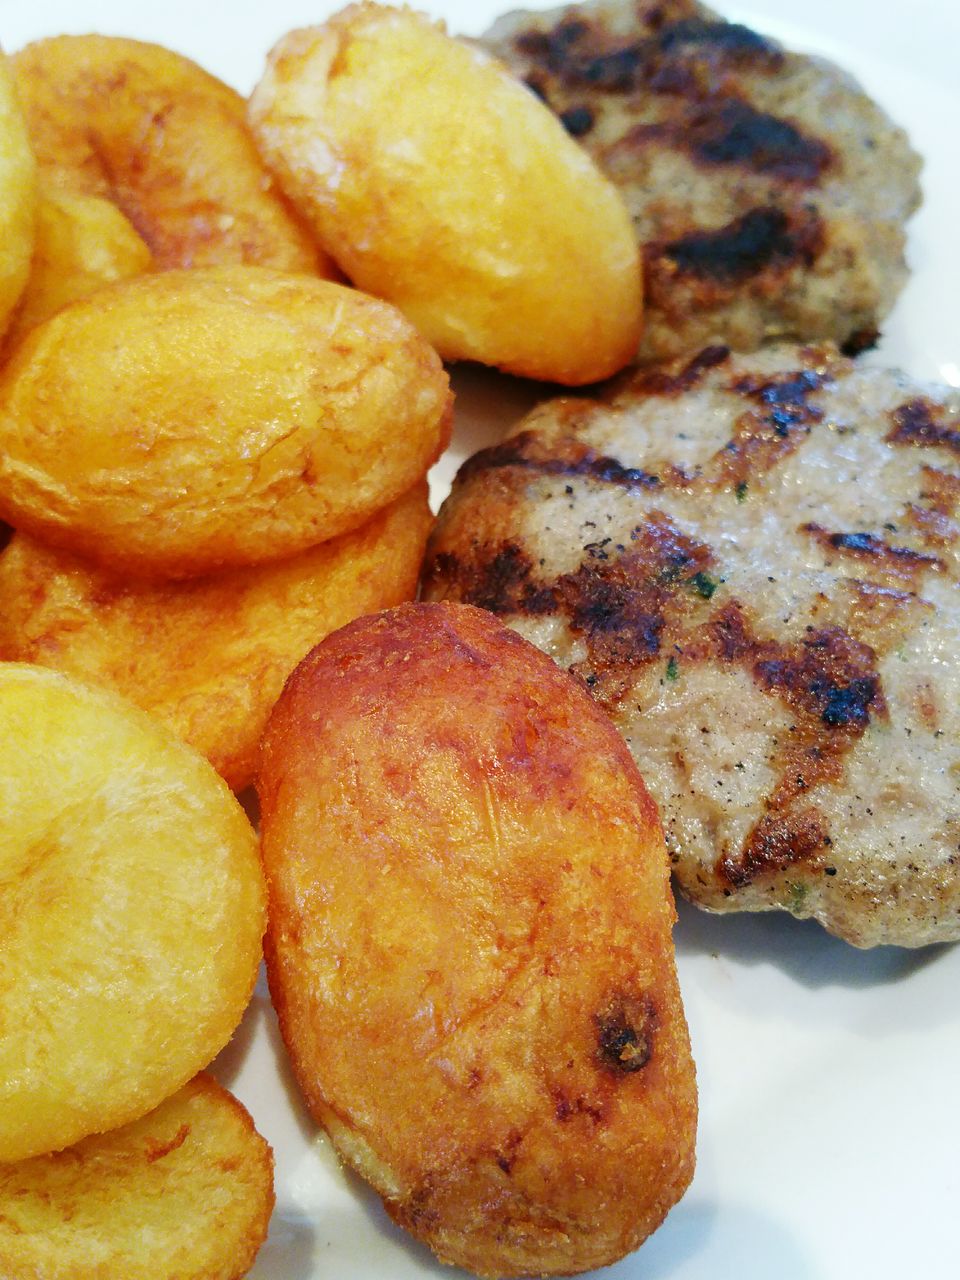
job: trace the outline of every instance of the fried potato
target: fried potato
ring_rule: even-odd
[[[424,481],[360,528],[284,561],[184,582],[151,584],[112,574],[17,533],[0,556],[0,658],[49,666],[113,688],[161,720],[206,756],[236,791],[252,781],[259,741],[271,708],[295,664],[328,633],[355,618],[413,598],[426,539],[432,523]]]
[[[34,244],[34,225],[36,201],[36,167],[17,97],[9,62],[0,51],[0,317],[0,333],[2,333],[27,281]]]
[[[117,206],[138,230],[160,268],[249,263],[285,270],[330,273],[331,267],[273,185],[258,156],[245,124],[245,104],[241,96],[185,57],[156,45],[116,37],[88,35],[55,37],[30,44],[13,57],[13,68],[33,147],[44,175],[67,192],[104,198]]]
[[[262,880],[253,833],[242,809],[206,761],[145,714],[104,690],[92,689],[50,670],[4,663],[0,667],[0,738],[6,745],[0,776],[0,938],[0,1161],[12,1161],[63,1148],[86,1136],[130,1122],[156,1106],[205,1066],[229,1039],[249,999],[259,963],[264,916]]]
[[[147,246],[117,207],[101,197],[68,193],[41,182],[37,208],[36,236],[29,277],[7,335],[8,348],[14,346],[26,333],[73,301],[86,296],[112,282],[140,274],[150,269],[153,258]]]
[[[259,785],[269,905],[266,963],[281,1028],[305,1097],[346,1160],[374,1184],[393,1217],[449,1261],[485,1275],[555,1274],[600,1267],[640,1244],[682,1193],[692,1174],[697,1093],[669,934],[674,916],[663,838],[655,810],[621,738],[579,685],[526,642],[469,605],[408,605],[342,628],[314,650],[291,677],[267,725]]]
[[[243,1107],[209,1075],[201,1074],[144,1118],[107,1134],[91,1137],[62,1152],[0,1167],[0,1273],[8,1280],[78,1280],[237,1280],[248,1271],[266,1234],[273,1201],[273,1155]]]
[[[437,355],[394,307],[330,282],[247,266],[166,272],[127,280],[70,305],[29,335],[0,375],[0,514],[15,527],[122,572],[180,578],[280,558],[357,528],[421,479],[449,439],[451,411],[447,377]]]
[[[262,153],[281,184],[345,272],[358,286],[399,306],[446,358],[478,360],[523,375],[572,384],[592,382],[612,374],[632,359],[640,334],[642,295],[639,253],[628,215],[618,193],[544,105],[485,51],[449,37],[421,14],[372,4],[352,5],[321,26],[289,33],[275,48],[250,103],[250,121]]]

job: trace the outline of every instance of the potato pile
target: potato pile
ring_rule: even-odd
[[[250,998],[260,960],[265,892],[254,834],[242,809],[208,763],[149,716],[111,694],[42,668],[10,663],[0,665],[0,739],[6,744],[0,786],[4,822],[0,842],[0,911],[4,942],[0,952],[0,1216],[0,1266],[5,1277],[76,1275],[71,1256],[105,1276],[238,1275],[230,1254],[241,1239],[255,1251],[263,1237],[273,1193],[270,1153],[245,1114],[220,1089],[191,1081],[229,1040]],[[178,1252],[183,1270],[126,1268],[123,1259],[145,1223],[133,1231],[137,1202],[149,1209],[156,1253]],[[224,1186],[219,1212],[211,1201],[182,1218],[182,1200],[204,1193],[211,1179]],[[206,1242],[193,1224],[203,1215],[223,1218],[224,1235]],[[229,1117],[233,1163],[220,1161],[225,1115]],[[212,1252],[210,1269],[193,1269],[192,1257]],[[126,1203],[125,1222],[114,1214],[117,1199]],[[207,1097],[196,1118],[191,1096]]]
[[[0,514],[19,530],[0,558],[3,658],[48,663],[118,688],[206,752],[237,789],[250,783],[256,744],[268,711],[291,668],[333,625],[411,596],[430,521],[423,476],[449,438],[448,379],[437,356],[394,308],[338,284],[263,268],[231,266],[141,275],[76,301],[32,332],[0,373]],[[353,565],[354,581],[345,587],[336,570],[344,560]]]
[[[615,735],[565,676],[480,614],[388,609],[412,599],[431,522],[426,474],[450,441],[453,404],[443,360],[474,359],[521,375],[579,385],[615,374],[635,353],[643,314],[639,252],[621,199],[540,102],[486,55],[412,11],[364,3],[279,43],[249,104],[189,60],[153,45],[105,36],[64,36],[30,45],[0,69],[0,167],[5,175],[0,286],[0,518],[13,528],[0,556],[0,792],[8,819],[0,848],[5,943],[0,952],[0,1271],[8,1276],[234,1279],[251,1266],[272,1209],[272,1157],[241,1107],[201,1072],[231,1035],[250,996],[263,932],[263,889],[250,826],[232,795],[256,779],[261,735],[287,679],[308,652],[271,722],[260,786],[272,895],[271,984],[306,1097],[345,1155],[375,1183],[395,1217],[444,1256],[489,1275],[581,1269],[620,1257],[654,1229],[692,1176],[696,1093],[670,945],[672,906],[661,834],[648,799]],[[459,1058],[445,1084],[441,1045],[460,1024]],[[346,963],[348,981],[324,987],[328,966]],[[369,1016],[359,1040],[352,1019],[359,1000]],[[432,1091],[437,1113],[410,1122]]]

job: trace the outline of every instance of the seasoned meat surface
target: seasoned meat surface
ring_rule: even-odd
[[[678,884],[687,897],[714,910],[784,908],[862,946],[886,942],[910,945],[960,938],[960,588],[960,394],[918,387],[900,374],[855,366],[832,347],[779,345],[748,356],[711,346],[692,359],[637,373],[603,400],[559,399],[536,408],[505,440],[467,460],[443,509],[424,564],[426,598],[465,600],[492,610],[582,678],[621,729],[661,810]]]
[[[546,102],[622,190],[644,250],[648,309],[640,360],[668,359],[718,340],[746,352],[770,338],[831,339],[857,350],[870,344],[906,279],[903,224],[919,203],[919,162],[905,136],[843,71],[821,59],[785,51],[779,44],[690,0],[604,0],[547,12],[516,12],[501,18],[483,39]]]

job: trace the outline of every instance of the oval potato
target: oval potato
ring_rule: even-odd
[[[99,197],[68,193],[41,182],[37,208],[36,237],[28,280],[6,338],[9,350],[28,332],[70,303],[115,281],[140,274],[150,269],[153,259],[147,246],[115,205]]]
[[[191,60],[162,46],[120,37],[97,35],[62,35],[29,44],[11,59],[33,149],[46,180],[68,192],[108,199],[134,225],[160,268],[248,263],[292,271],[336,273],[276,189],[261,162],[246,125],[244,98]]]
[[[146,582],[109,572],[18,533],[0,554],[0,658],[48,666],[114,689],[168,725],[180,737],[205,755],[235,791],[252,782],[260,740],[269,712],[296,663],[329,632],[359,616],[414,598],[425,542],[432,523],[425,481],[356,530],[282,561],[180,582]]]
[[[0,1161],[14,1161],[58,1149],[138,1118],[161,1102],[211,1061],[232,1035],[250,998],[260,958],[264,916],[263,886],[254,834],[242,809],[208,763],[151,718],[105,690],[94,689],[52,671],[20,664],[0,664],[0,738],[7,746],[0,769],[0,937]]]
[[[447,377],[436,354],[395,308],[339,284],[252,267],[227,267],[168,272],[126,280],[70,305],[29,335],[0,375],[0,512],[13,526],[79,555],[140,576],[183,577],[282,558],[356,528],[419,481],[450,438],[450,400]]]
[[[318,27],[291,32],[275,48],[250,103],[250,122],[261,150],[281,185],[352,281],[399,306],[447,359],[474,359],[531,377],[578,385],[605,378],[632,360],[639,340],[642,305],[640,256],[628,213],[618,193],[546,107],[501,64],[478,48],[451,38],[422,14],[373,4],[357,4]]]
[[[0,1167],[0,1273],[9,1280],[79,1280],[238,1280],[247,1273],[264,1238],[274,1201],[272,1153],[243,1106],[210,1076],[202,1073],[144,1118],[106,1134],[88,1138],[65,1151]]]
[[[272,714],[263,745],[259,788],[269,905],[266,963],[281,1028],[306,1100],[347,1161],[375,1185],[391,1215],[448,1261],[489,1276],[564,1274],[608,1264],[640,1243],[683,1192],[692,1174],[697,1093],[672,951],[673,904],[663,838],[655,810],[621,738],[579,685],[532,646],[471,606],[410,605],[353,623],[329,637],[296,669]]]

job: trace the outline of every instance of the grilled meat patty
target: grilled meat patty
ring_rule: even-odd
[[[904,135],[846,73],[824,60],[785,51],[777,43],[690,0],[605,0],[544,13],[520,12],[502,17],[483,39],[555,112],[621,189],[644,250],[648,306],[640,360],[667,359],[719,340],[740,351],[754,350],[767,338],[832,339],[855,350],[870,344],[906,279],[903,224],[919,203],[919,161]]]
[[[863,947],[886,942],[910,946],[960,937],[960,394],[919,388],[899,374],[856,366],[832,348],[782,345],[738,357],[716,346],[687,361],[637,373],[605,400],[560,399],[535,408],[505,440],[466,461],[444,506],[424,564],[425,597],[465,600],[493,611],[583,679],[622,731],[661,810],[679,888],[691,899],[714,910],[783,908]]]

